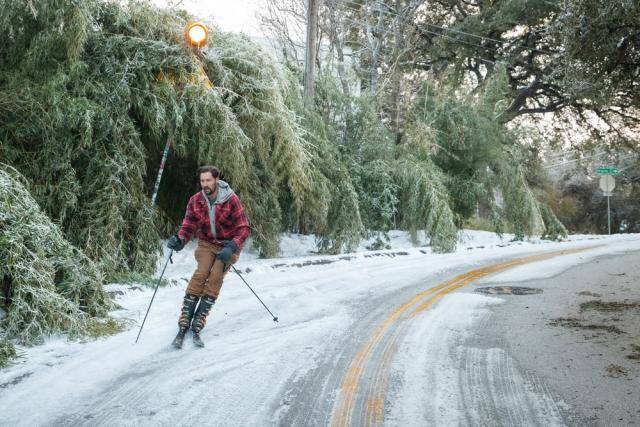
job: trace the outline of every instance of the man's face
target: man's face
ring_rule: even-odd
[[[219,178],[214,178],[211,172],[205,172],[200,175],[200,183],[201,187],[205,194],[210,195],[214,193],[217,188]]]

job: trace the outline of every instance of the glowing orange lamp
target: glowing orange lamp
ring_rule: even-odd
[[[204,23],[200,22],[195,22],[189,24],[186,29],[185,35],[187,41],[190,45],[198,48],[204,46],[206,43],[208,35],[208,29]]]

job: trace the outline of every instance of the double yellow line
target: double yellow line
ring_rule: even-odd
[[[396,308],[379,326],[353,359],[342,381],[339,394],[334,407],[331,424],[335,427],[349,427],[353,413],[362,413],[362,425],[378,425],[383,422],[385,393],[388,380],[388,369],[396,349],[398,340],[406,325],[405,320],[409,320],[428,309],[445,296],[483,277],[517,266],[592,249],[598,246],[589,246],[580,248],[557,251],[525,257],[472,270],[417,294],[407,302]],[[365,371],[370,372],[368,384],[362,385],[362,376]]]

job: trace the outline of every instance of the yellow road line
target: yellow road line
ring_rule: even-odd
[[[377,425],[382,423],[384,411],[384,397],[388,380],[388,367],[395,352],[396,340],[399,335],[399,330],[391,327],[397,326],[423,312],[447,295],[479,279],[510,268],[525,264],[592,249],[601,245],[551,252],[517,259],[472,270],[440,284],[421,292],[394,310],[376,330],[353,359],[344,377],[332,416],[332,427],[345,427],[349,425],[362,375],[367,365],[373,363],[374,374],[368,396],[364,396],[364,419],[367,425]],[[388,339],[377,364],[371,357],[386,335]]]
[[[355,357],[348,371],[343,380],[341,387],[341,392],[343,397],[340,401],[337,413],[343,415],[336,419],[331,424],[345,427],[348,423],[355,398],[355,393],[357,389],[364,366],[374,348],[380,341],[386,332],[403,313],[418,302],[425,296],[432,294],[453,284],[457,283],[457,278],[422,292],[414,297],[408,302],[398,308],[380,325],[366,344]]]

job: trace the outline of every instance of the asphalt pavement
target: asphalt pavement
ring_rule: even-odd
[[[547,395],[552,397],[566,425],[595,426],[640,425],[640,252],[630,252],[620,255],[600,257],[580,266],[573,267],[551,278],[519,282],[494,284],[498,286],[528,287],[541,290],[541,293],[525,295],[497,295],[504,303],[491,306],[491,315],[475,326],[475,333],[465,344],[466,348],[500,352],[502,359],[509,360],[510,368],[527,380],[531,387],[543,389]],[[491,286],[490,281],[464,290],[473,293],[475,288]]]

